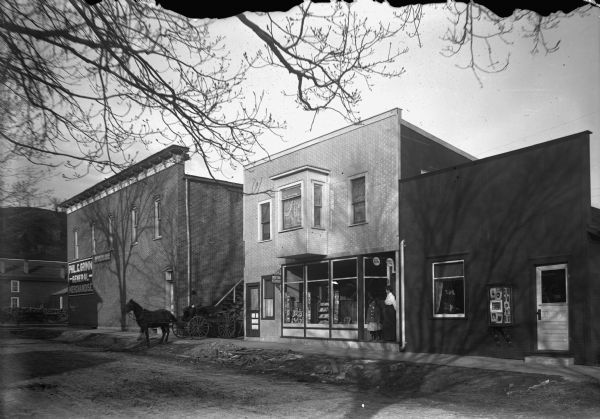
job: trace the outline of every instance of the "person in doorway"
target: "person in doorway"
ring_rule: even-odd
[[[390,286],[386,286],[386,298],[384,302],[383,319],[383,341],[396,341],[396,315],[397,305],[395,297]]]
[[[371,293],[368,293],[368,304],[366,320],[367,325],[367,329],[371,336],[371,340],[374,341],[379,340],[382,327],[381,320],[381,311],[379,306],[376,301],[373,297]]]

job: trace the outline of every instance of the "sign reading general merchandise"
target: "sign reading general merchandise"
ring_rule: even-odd
[[[94,293],[92,282],[93,270],[93,264],[92,258],[80,260],[68,264],[68,295],[79,295]]]

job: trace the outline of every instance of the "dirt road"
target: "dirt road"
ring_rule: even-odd
[[[111,352],[100,349],[44,341],[3,336],[0,341],[2,372],[0,386],[3,417],[12,418],[28,417],[42,418],[135,417],[178,418],[201,417],[227,418],[254,417],[320,417],[343,418],[366,417],[425,417],[429,418],[480,417],[599,417],[600,408],[597,404],[599,389],[589,383],[573,389],[577,384],[539,377],[483,372],[479,370],[467,371],[457,376],[457,369],[425,370],[426,366],[405,365],[392,368],[383,376],[371,361],[351,361],[362,368],[346,368],[350,364],[325,359],[300,357],[292,353],[282,354],[282,360],[274,362],[274,354],[270,354],[267,360],[271,367],[267,369],[255,354],[240,363],[241,356],[233,346],[181,358],[163,356],[176,349],[181,351],[182,345],[164,345],[132,352]],[[395,374],[405,377],[403,382],[390,381]],[[562,409],[556,408],[566,402],[571,404]],[[362,377],[355,376],[355,370],[362,371]]]

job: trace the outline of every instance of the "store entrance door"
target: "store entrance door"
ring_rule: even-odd
[[[246,289],[246,337],[260,337],[260,326],[259,313],[260,309],[259,298],[259,284],[247,284]]]
[[[536,269],[536,289],[537,311],[537,350],[544,350],[568,351],[569,347],[568,302],[568,272],[566,264],[556,264],[558,265],[538,266]]]

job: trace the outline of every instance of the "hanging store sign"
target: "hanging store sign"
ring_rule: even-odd
[[[92,258],[76,261],[68,264],[68,295],[79,295],[90,294],[94,292],[92,283],[93,269],[93,262]]]
[[[278,270],[271,275],[272,283],[275,284],[281,284],[282,279],[281,268],[278,269]]]
[[[93,263],[99,263],[109,261],[111,260],[111,252],[110,250],[108,251],[103,253],[97,254],[93,256]]]

